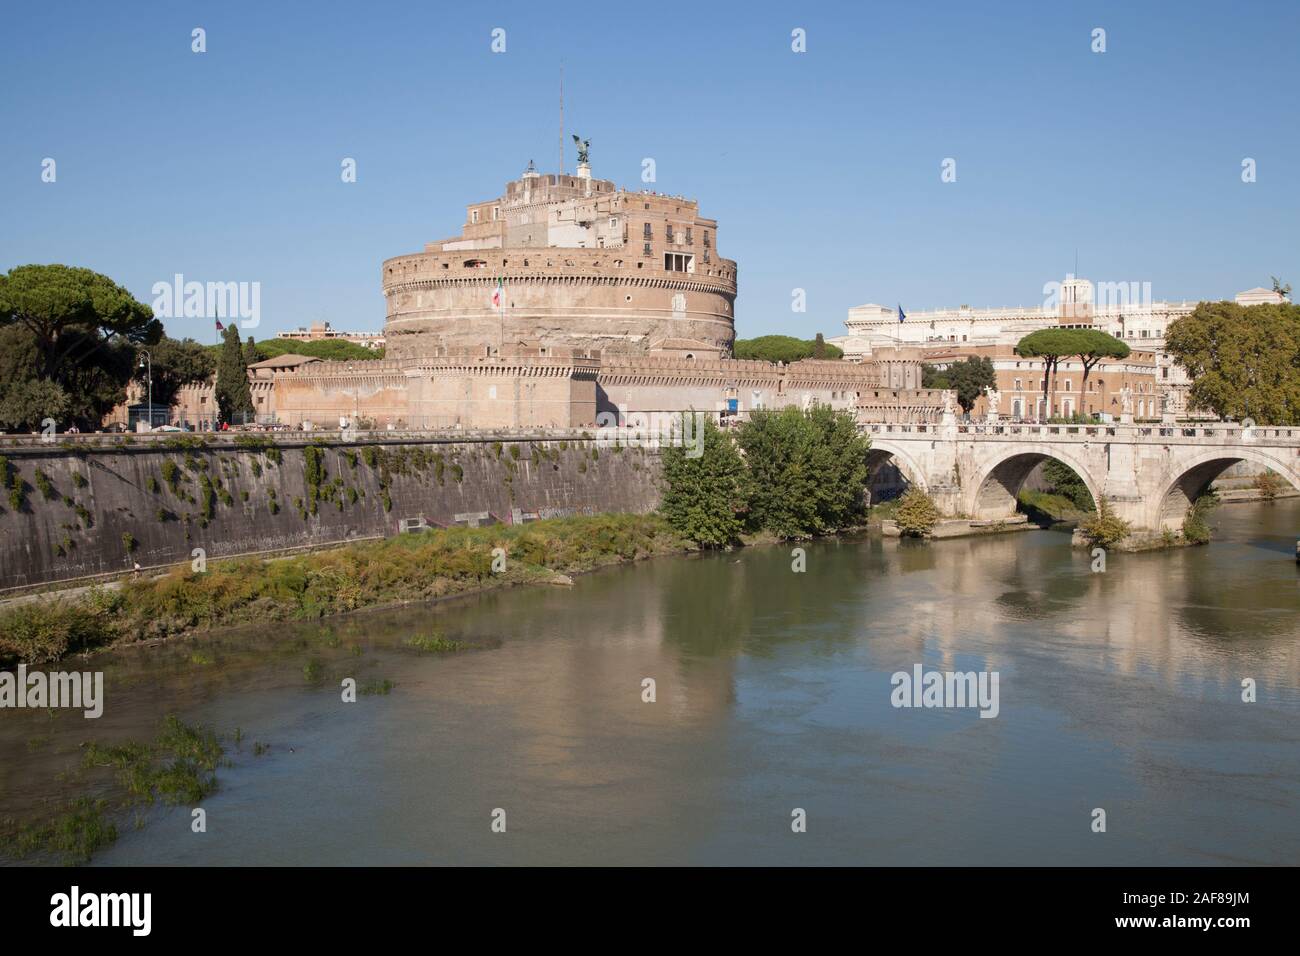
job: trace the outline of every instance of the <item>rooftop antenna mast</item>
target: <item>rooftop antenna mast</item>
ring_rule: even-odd
[[[564,173],[564,116],[563,93],[563,62],[561,59],[560,66],[559,91],[559,165],[558,172],[561,177]]]

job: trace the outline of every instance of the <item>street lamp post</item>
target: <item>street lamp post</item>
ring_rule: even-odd
[[[141,364],[147,366],[148,409],[148,415],[149,431],[153,430],[152,409],[152,383],[151,356],[148,350],[141,350],[141,354],[143,359]]]

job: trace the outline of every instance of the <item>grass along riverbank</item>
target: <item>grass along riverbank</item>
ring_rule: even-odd
[[[94,588],[75,597],[17,604],[0,611],[0,665],[53,663],[64,656],[116,644],[160,639],[246,623],[285,620],[310,620],[364,608],[432,599],[482,588],[513,584],[555,582],[559,576],[649,557],[694,550],[657,515],[610,514],[544,520],[524,525],[439,529],[285,558],[212,561],[203,573],[181,568],[154,579],[125,579],[119,589]]]

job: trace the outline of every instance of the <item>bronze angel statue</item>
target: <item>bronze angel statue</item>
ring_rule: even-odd
[[[573,134],[572,138],[577,146],[578,160],[579,164],[589,164],[589,155],[590,141],[581,139],[577,134]]]

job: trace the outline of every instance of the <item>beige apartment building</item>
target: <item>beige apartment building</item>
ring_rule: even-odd
[[[1040,329],[1055,326],[1098,328],[1126,342],[1136,352],[1154,354],[1157,395],[1168,412],[1178,418],[1197,417],[1196,411],[1188,407],[1187,395],[1191,383],[1186,373],[1165,350],[1165,335],[1172,322],[1191,313],[1198,301],[1153,300],[1149,283],[1097,283],[1068,274],[1063,281],[1048,283],[1044,288],[1045,299],[1041,305],[976,309],[966,304],[957,308],[907,311],[901,323],[896,309],[870,303],[850,309],[845,324],[849,334],[828,340],[845,351],[846,358],[864,359],[876,349],[897,344],[929,348],[941,346],[1014,346],[1023,336]],[[1271,289],[1255,288],[1236,294],[1235,301],[1244,306],[1283,300]],[[1150,402],[1135,394],[1135,411],[1145,403],[1150,414]],[[1076,407],[1082,407],[1082,396],[1076,396]],[[1002,414],[1011,414],[1004,402]]]
[[[940,368],[971,358],[989,358],[994,366],[997,383],[994,395],[978,399],[971,413],[973,419],[985,420],[993,410],[1000,418],[1018,421],[1090,415],[1119,420],[1126,412],[1136,420],[1159,420],[1171,411],[1164,406],[1166,393],[1160,387],[1160,371],[1155,351],[1135,348],[1126,359],[1100,361],[1089,370],[1086,383],[1081,359],[1062,358],[1045,397],[1043,361],[1016,356],[1013,345],[935,345],[922,350],[925,362]]]

